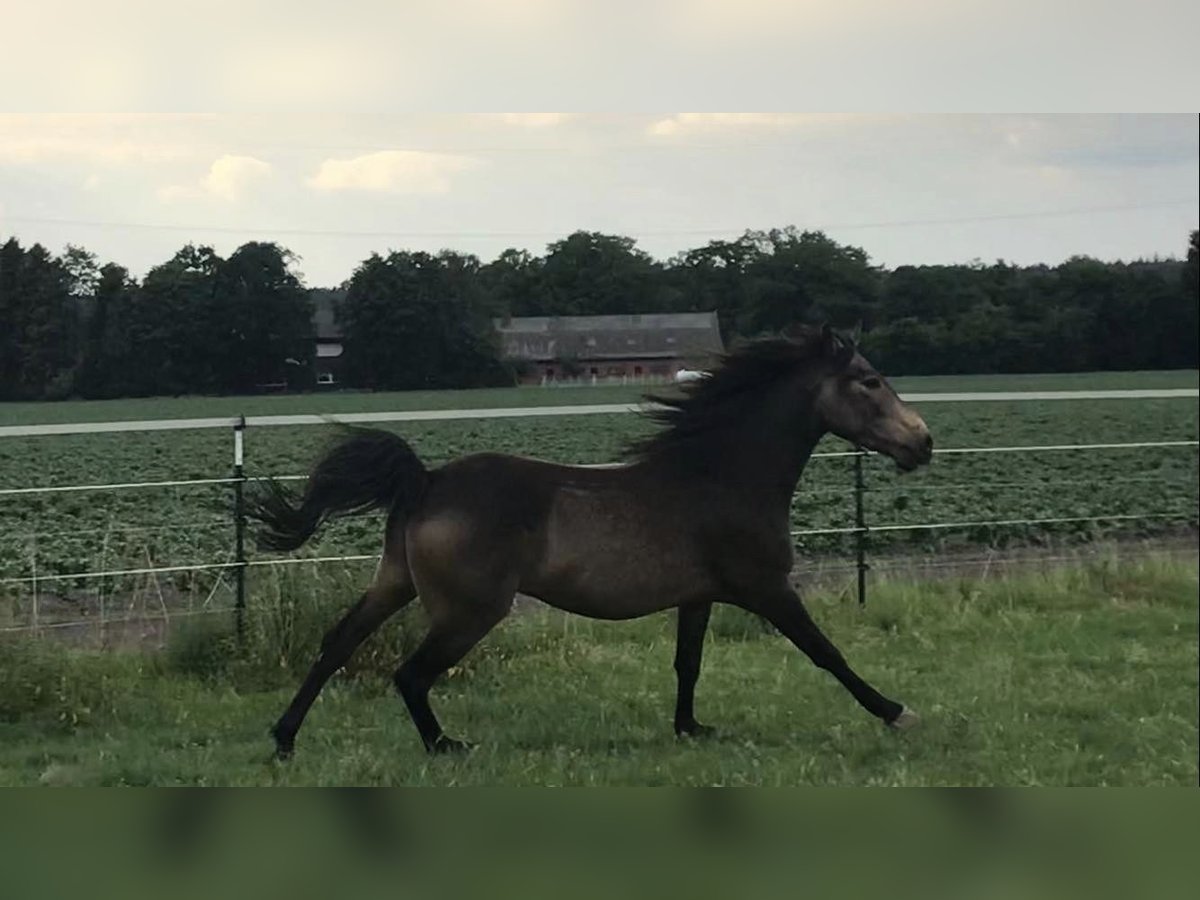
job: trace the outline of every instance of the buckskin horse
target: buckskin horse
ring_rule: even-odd
[[[844,686],[863,708],[895,730],[916,724],[918,715],[862,680],[814,622],[788,580],[794,559],[788,516],[794,490],[815,445],[827,432],[890,457],[906,472],[930,461],[933,441],[924,422],[858,352],[853,340],[828,329],[802,327],[788,337],[754,341],[727,355],[712,376],[685,385],[677,396],[651,398],[659,405],[648,413],[663,427],[628,449],[623,465],[607,468],[579,467],[496,453],[471,454],[429,470],[401,437],[383,430],[353,429],[317,462],[300,498],[268,479],[251,504],[251,514],[263,523],[259,545],[286,552],[300,547],[327,518],[373,509],[387,510],[383,554],[372,581],[354,607],[324,636],[318,657],[289,707],[271,730],[280,759],[291,755],[297,731],[323,685],[382,622],[419,596],[431,623],[425,639],[396,672],[393,680],[429,753],[456,751],[469,746],[445,735],[429,703],[430,687],[509,613],[518,590],[562,610],[601,619],[629,619],[677,607],[675,732],[679,735],[705,734],[692,709],[704,638],[713,603],[729,603],[762,616]]]

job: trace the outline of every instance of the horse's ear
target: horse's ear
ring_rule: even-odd
[[[850,338],[852,344],[856,347],[860,344],[863,328],[863,324],[860,318],[856,323],[851,333]]]
[[[781,329],[780,334],[783,337],[790,340],[800,340],[805,336],[806,330],[806,326],[801,322],[793,322],[786,325]]]
[[[839,338],[830,325],[827,323],[822,326],[821,333],[821,343],[822,355],[829,357],[835,356],[838,352],[841,346]]]
[[[821,338],[822,355],[833,360],[838,369],[848,365],[856,351],[856,345],[854,341],[837,333],[830,325],[826,324],[822,327]]]

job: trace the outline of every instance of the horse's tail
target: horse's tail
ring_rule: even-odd
[[[377,509],[411,510],[421,499],[429,478],[428,470],[405,440],[390,432],[374,429],[344,428],[343,436],[317,462],[300,497],[274,479],[264,479],[247,504],[249,516],[262,522],[265,527],[258,535],[258,546],[269,550],[290,551],[299,547],[312,536],[321,524],[330,518]]]

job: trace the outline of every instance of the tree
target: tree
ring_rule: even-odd
[[[92,312],[87,321],[84,340],[83,359],[76,383],[77,391],[85,397],[92,398],[121,396],[131,390],[127,387],[125,369],[129,365],[133,348],[129,345],[127,331],[130,309],[137,286],[124,267],[110,263],[100,268],[96,285]]]
[[[169,261],[151,269],[134,297],[126,324],[128,339],[135,351],[127,361],[126,372],[128,390],[135,395],[210,393],[218,391],[224,381],[218,372],[221,352],[219,345],[224,332],[221,310],[215,296],[217,273],[222,261],[212,248],[188,244],[180,250]]]
[[[549,315],[553,314],[553,305],[545,284],[543,271],[544,261],[526,251],[509,248],[505,250],[492,262],[481,267],[479,276],[485,304],[495,316],[499,318]]]
[[[215,276],[215,308],[219,323],[212,337],[214,354],[220,362],[215,378],[219,391],[233,393],[253,392],[261,384],[285,382],[291,387],[311,387],[314,382],[312,303],[300,280],[290,269],[294,254],[274,243],[251,242],[241,246],[227,259],[218,264]]]
[[[827,322],[842,328],[861,323],[868,329],[873,325],[879,294],[879,278],[862,249],[839,244],[820,232],[799,232],[792,227],[762,232],[746,232],[745,238],[756,250],[747,268],[749,295],[737,329],[742,333],[777,332],[792,324],[803,321]]]
[[[888,374],[1063,371],[1196,367],[1200,268],[1200,231],[1189,232],[1186,260],[1152,259],[1120,264],[1079,256],[1053,267],[974,262],[947,266],[901,266],[886,274],[872,266],[866,252],[815,232],[787,228],[745,232],[740,238],[687,249],[661,265],[625,237],[581,230],[549,245],[543,258],[511,247],[485,266],[471,255],[399,252],[371,256],[337,292],[345,336],[345,379],[364,387],[443,387],[504,382],[512,373],[498,362],[491,319],[504,316],[618,314],[717,310],[724,339],[783,331],[800,320],[865,326],[864,349]],[[224,260],[209,247],[186,245],[137,284],[119,264],[100,265],[90,251],[70,244],[58,258],[36,244],[26,250],[13,237],[0,244],[0,399],[37,399],[79,393],[89,397],[206,392],[248,392],[273,381],[306,388],[313,381],[313,308],[287,249],[270,242],[248,242]]]
[[[375,253],[356,268],[339,315],[345,338],[346,379],[353,385],[381,389],[403,389],[472,386],[505,382],[506,374],[498,359],[490,318],[478,285],[479,261],[474,257],[445,251],[438,255],[394,251],[384,258]]]
[[[886,275],[883,280],[879,317],[883,322],[914,317],[925,320],[952,319],[966,311],[970,306],[987,298],[979,289],[980,271],[966,266],[901,266]]]
[[[673,305],[679,311],[700,312],[717,311],[722,334],[727,341],[735,336],[739,322],[749,318],[750,297],[748,272],[751,264],[757,259],[758,250],[747,235],[734,241],[715,240],[700,248],[686,251],[673,258],[666,271],[666,276],[677,299]]]
[[[1200,231],[1194,230],[1189,235],[1189,245],[1186,257],[1186,262],[1181,275],[1181,283],[1185,293],[1194,301],[1200,298]]]
[[[65,377],[69,383],[59,387],[60,393],[74,389],[81,371],[86,340],[87,322],[93,314],[96,291],[100,276],[100,268],[96,255],[77,245],[68,244],[59,259],[67,279],[68,291],[67,320],[68,340],[72,356],[71,363],[72,373]]]
[[[16,238],[9,238],[0,248],[0,399],[16,399],[19,393],[17,389],[20,377],[22,358],[20,339],[23,295],[21,280],[24,258],[24,252]]]
[[[36,399],[47,395],[66,396],[70,391],[75,359],[71,325],[73,320],[70,308],[70,279],[63,264],[38,243],[23,251],[16,239],[10,239],[0,249],[0,330],[5,334],[0,340],[3,360],[0,364],[0,397],[7,399]]]
[[[1171,308],[1164,317],[1168,358],[1168,365],[1176,367],[1196,368],[1200,363],[1200,348],[1198,344],[1200,328],[1200,316],[1197,311],[1200,306],[1200,231],[1193,230],[1190,234],[1186,261],[1180,273],[1177,300],[1171,304]]]
[[[862,342],[863,350],[878,370],[890,376],[914,374],[933,374],[946,371],[943,355],[948,344],[946,329],[938,323],[927,323],[916,317],[904,317],[887,323],[865,334]]]
[[[660,267],[647,253],[637,249],[635,239],[596,232],[578,231],[561,240],[550,244],[541,271],[546,297],[547,315],[586,315],[643,313],[657,310]]]
[[[94,296],[100,280],[100,268],[96,255],[77,245],[68,244],[61,258],[62,264],[68,278],[69,292],[72,297],[89,299]]]
[[[122,362],[120,382],[126,392],[140,395],[163,393],[248,393],[267,383],[286,382],[293,387],[310,387],[314,381],[312,307],[306,290],[290,267],[294,254],[274,243],[250,241],[224,260],[209,247],[187,244],[167,262],[153,268],[122,308],[120,323],[123,336],[136,351]],[[112,273],[111,292],[119,293],[117,273]],[[106,319],[102,330],[112,327]]]

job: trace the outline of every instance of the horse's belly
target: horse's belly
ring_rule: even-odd
[[[708,578],[697,562],[677,549],[663,548],[653,551],[644,544],[632,544],[603,549],[595,548],[591,552],[549,559],[521,585],[520,590],[558,608],[592,617],[618,619],[631,618],[674,607],[709,594]]]
[[[520,590],[562,609],[599,618],[631,618],[680,605],[708,593],[708,577],[696,541],[674,517],[664,515],[660,505],[648,503],[643,495],[618,488],[596,489],[563,488],[557,493],[547,520],[537,560],[525,571]]]

